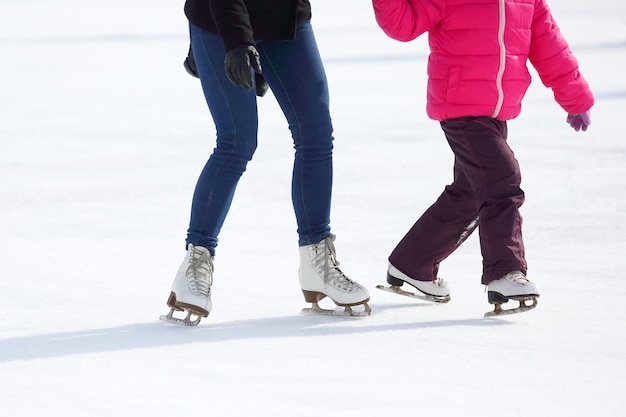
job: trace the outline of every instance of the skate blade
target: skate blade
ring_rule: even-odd
[[[333,316],[346,317],[365,317],[371,315],[371,310],[370,306],[366,303],[362,304],[365,310],[358,310],[356,311],[351,308],[351,306],[339,306],[344,307],[344,311],[333,309],[325,309],[319,306],[318,302],[313,302],[310,307],[301,309],[303,313],[308,313],[312,314]]]
[[[196,312],[189,310],[184,310],[187,314],[185,318],[178,318],[173,316],[175,311],[182,311],[176,307],[171,307],[170,311],[167,315],[163,315],[159,317],[160,320],[168,323],[190,327],[197,326],[200,322],[203,316]]]
[[[510,309],[502,309],[502,303],[494,303],[494,310],[489,312],[485,313],[484,317],[494,317],[513,314],[521,313],[526,312],[533,309],[537,306],[538,302],[536,297],[526,298],[514,300],[519,302],[519,307]],[[531,301],[531,304],[527,304],[526,301]]]
[[[392,286],[377,285],[376,288],[380,290],[416,299],[437,303],[447,303],[451,299],[449,295],[444,297],[438,296],[429,295],[425,294],[409,292],[402,289],[398,286]]]

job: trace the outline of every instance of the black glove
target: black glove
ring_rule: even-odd
[[[256,95],[259,97],[263,97],[266,93],[269,88],[267,81],[265,79],[262,74],[255,73],[255,79]]]
[[[186,70],[188,74],[194,77],[199,78],[195,61],[191,45],[189,47],[188,55],[184,61],[183,65]]]
[[[196,65],[191,45],[190,45],[187,57],[184,61],[183,65],[188,74],[196,78],[199,78],[199,76]],[[269,87],[262,74],[255,73],[255,82],[256,92],[257,96],[262,97],[265,95]]]
[[[225,67],[225,71],[228,78],[234,85],[250,89],[254,88],[254,80],[250,70],[251,66],[257,74],[261,74],[262,71],[258,52],[254,46],[250,45],[242,45],[229,50],[226,55],[224,63]]]

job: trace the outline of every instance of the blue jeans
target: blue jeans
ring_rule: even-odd
[[[332,159],[333,141],[327,80],[311,25],[308,21],[297,30],[296,39],[289,41],[257,42],[257,48],[260,55],[263,73],[287,120],[295,148],[295,156],[292,178],[292,200],[297,222],[300,246],[317,243],[330,235],[330,212],[332,181]],[[225,48],[219,35],[190,25],[190,34],[193,51],[204,94],[217,131],[216,146],[199,177],[193,196],[190,224],[186,241],[195,245],[206,247],[214,254],[218,241],[218,235],[231,204],[238,181],[252,158],[257,146],[258,116],[255,91],[234,86],[227,78],[224,69]]]

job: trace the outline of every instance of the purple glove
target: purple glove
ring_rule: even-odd
[[[588,127],[591,123],[590,116],[590,111],[586,111],[586,112],[578,114],[569,114],[567,118],[567,123],[576,131],[580,131],[582,128],[582,131],[586,131]]]

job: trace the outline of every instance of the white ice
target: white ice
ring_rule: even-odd
[[[493,319],[482,318],[490,307],[480,279],[481,261],[476,234],[441,266],[441,274],[453,286],[452,301],[444,305],[428,304],[373,289],[385,279],[386,257],[406,231],[451,180],[452,156],[438,125],[425,116],[426,38],[405,44],[388,39],[376,25],[369,0],[313,0],[313,22],[329,79],[335,135],[335,171],[332,225],[342,270],[370,289],[373,314],[364,320],[301,315],[305,305],[297,280],[297,240],[290,198],[290,178],[293,150],[286,123],[271,94],[260,100],[260,146],[238,189],[218,245],[212,314],[196,328],[172,327],[160,322],[173,275],[182,259],[192,192],[198,175],[213,147],[214,129],[197,80],[188,76],[181,65],[189,44],[181,0],[86,1],[82,0],[0,0],[0,413],[4,416],[327,416],[621,416],[625,407],[626,231],[626,3],[619,0],[550,0],[551,7],[597,97],[588,133],[574,132],[565,122],[565,114],[536,76],[524,102],[523,115],[509,124],[510,142],[520,162],[527,200],[522,209],[529,275],[542,292],[538,308],[528,313]]]

